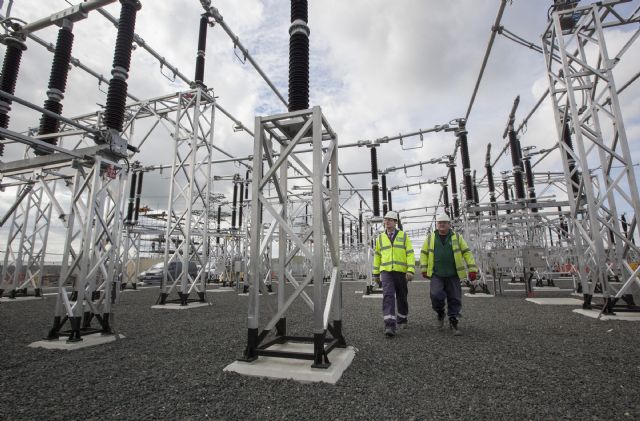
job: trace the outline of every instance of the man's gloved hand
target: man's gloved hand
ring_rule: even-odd
[[[468,276],[470,282],[475,282],[477,278],[477,273],[475,272],[470,272],[469,271]]]
[[[428,279],[428,277],[427,272],[421,272],[422,276],[426,279]]]
[[[372,281],[379,285],[380,285],[380,276],[378,275],[372,275]]]
[[[410,282],[413,280],[414,274],[410,272],[407,272],[406,275],[406,279],[409,283]]]

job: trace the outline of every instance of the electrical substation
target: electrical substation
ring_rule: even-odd
[[[640,9],[639,0],[546,0],[530,7],[544,19],[534,36],[504,23],[522,0],[494,0],[489,21],[477,13],[484,35],[481,60],[463,63],[474,71],[471,90],[437,121],[424,109],[420,127],[403,127],[355,139],[342,134],[353,126],[366,133],[381,126],[341,115],[340,101],[320,103],[336,91],[323,92],[313,44],[315,1],[289,0],[285,14],[268,16],[289,30],[281,37],[244,37],[243,12],[228,15],[216,0],[185,0],[184,16],[174,16],[171,28],[156,27],[154,33],[142,33],[135,23],[167,4],[142,0],[54,1],[34,20],[19,0],[1,2],[3,63],[0,78],[0,265],[0,419],[115,418],[316,419],[561,418],[640,417],[638,358],[640,316],[639,133],[637,98]],[[420,249],[444,213],[467,242],[479,271],[460,279],[464,293],[463,335],[459,338],[437,331],[429,297],[430,280],[420,276]],[[409,283],[409,327],[390,340],[382,334],[382,286],[373,271],[376,242],[389,212],[397,212],[399,226],[415,246],[415,280]],[[502,115],[489,115],[476,104],[492,94],[481,89],[498,65],[490,60],[496,49],[525,51],[537,61],[543,87],[509,96]],[[232,50],[242,78],[254,78],[239,96],[256,97],[256,106],[238,116],[211,76],[218,54]],[[265,56],[266,44],[287,36],[289,61]],[[96,91],[96,108],[79,108],[77,81]],[[503,91],[520,70],[516,61],[498,64]],[[82,29],[90,27],[102,50],[74,49],[88,40]],[[141,68],[143,62],[167,79],[156,88]],[[190,62],[171,61],[178,42],[189,47]],[[195,27],[195,39],[181,40],[180,25]],[[470,15],[476,2],[463,1]],[[456,16],[442,16],[455,28]],[[408,7],[392,1],[388,9]],[[112,66],[100,67],[105,54]]]

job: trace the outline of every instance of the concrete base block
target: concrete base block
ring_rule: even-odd
[[[524,300],[540,305],[567,305],[582,306],[583,301],[577,299],[571,298],[527,298]]]
[[[43,340],[34,342],[28,345],[30,348],[39,348],[71,351],[94,346],[101,345],[125,338],[125,336],[120,334],[116,335],[103,335],[99,333],[90,334],[82,336],[82,341],[79,342],[67,343],[67,337],[62,337],[56,340]]]
[[[203,307],[210,306],[211,304],[207,302],[204,303],[200,302],[190,302],[187,306],[183,306],[178,303],[168,303],[164,305],[155,305],[151,306],[152,309],[175,310],[185,310]]]
[[[223,371],[235,372],[242,375],[275,379],[289,379],[305,383],[322,382],[332,384],[336,384],[344,372],[350,365],[355,355],[355,349],[351,347],[343,348],[337,348],[331,351],[328,356],[331,363],[330,367],[326,369],[312,368],[312,361],[286,358],[268,357],[261,356],[256,360],[252,362],[235,361],[224,368]],[[269,350],[275,350],[297,352],[313,352],[313,344],[297,343],[287,343],[271,346]]]
[[[473,294],[467,293],[464,294],[465,297],[474,298],[494,298],[494,295],[490,294],[478,293]]]
[[[44,297],[27,296],[25,297],[16,297],[12,299],[7,297],[2,297],[0,298],[0,302],[4,303],[17,302],[29,301],[38,300],[42,300],[43,298]]]
[[[371,294],[368,295],[364,294],[363,294],[362,298],[367,299],[381,299],[383,298],[383,294],[379,293],[375,293]]]
[[[602,315],[599,320],[607,321],[610,320],[614,320],[631,321],[640,322],[640,312],[617,312],[616,315]],[[578,309],[574,309],[573,312],[592,318],[597,318],[600,313],[600,310],[592,310]]]

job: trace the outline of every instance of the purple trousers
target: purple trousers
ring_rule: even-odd
[[[385,328],[390,328],[395,330],[397,324],[407,323],[408,313],[408,303],[407,299],[408,291],[406,276],[404,272],[391,271],[393,272],[382,271],[380,276],[383,292],[383,298],[382,303]],[[397,302],[397,315],[396,312],[396,300]]]

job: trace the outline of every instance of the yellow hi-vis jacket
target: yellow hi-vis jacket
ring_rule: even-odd
[[[381,271],[388,271],[407,272],[414,273],[414,267],[415,263],[414,250],[411,242],[408,236],[402,231],[398,230],[392,244],[385,230],[377,236],[375,243],[375,248],[373,268],[373,275],[379,275]]]
[[[455,232],[452,232],[451,241],[456,269],[459,278],[463,279],[467,277],[467,272],[479,272],[475,260],[466,242],[463,237]],[[429,278],[433,274],[435,255],[434,256],[435,238],[439,235],[435,232],[428,235],[424,242],[423,246],[421,250],[420,261],[421,272],[426,272]],[[464,263],[466,261],[466,268]]]

